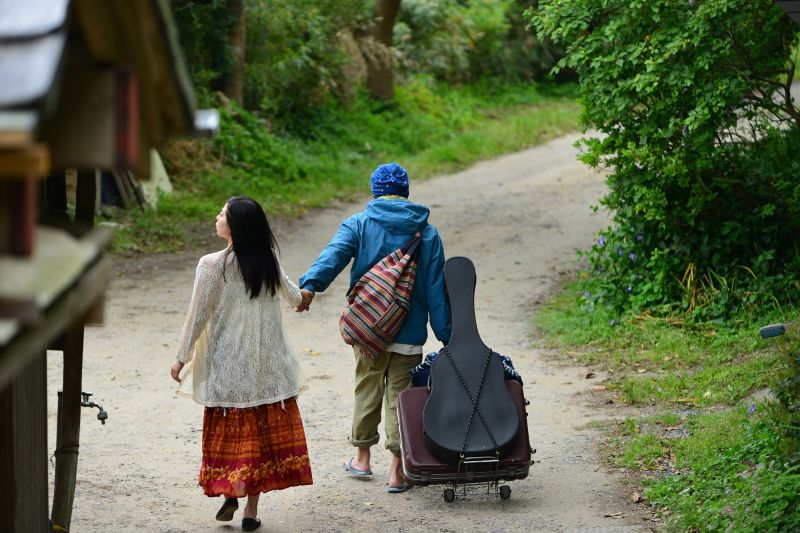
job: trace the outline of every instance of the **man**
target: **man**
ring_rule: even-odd
[[[364,210],[344,220],[331,240],[308,270],[300,279],[300,288],[313,293],[324,291],[353,258],[350,278],[350,288],[376,263],[405,244],[418,232],[422,233],[419,254],[419,266],[412,294],[410,310],[395,340],[376,358],[368,358],[358,347],[354,348],[356,358],[355,379],[355,401],[352,430],[348,440],[356,449],[355,455],[344,462],[344,469],[356,477],[372,477],[370,447],[379,442],[378,425],[381,419],[382,403],[385,411],[386,448],[393,454],[389,475],[389,493],[398,493],[407,490],[402,471],[397,414],[398,393],[410,386],[410,370],[420,362],[427,335],[428,316],[435,336],[446,345],[451,335],[450,313],[445,291],[443,268],[445,259],[442,241],[435,227],[428,224],[429,208],[408,200],[409,188],[407,172],[398,163],[380,165],[373,173],[370,180],[373,197]]]

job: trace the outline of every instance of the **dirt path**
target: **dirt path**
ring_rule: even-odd
[[[346,443],[352,406],[353,353],[338,338],[337,320],[346,287],[345,274],[314,301],[311,312],[299,315],[286,308],[287,329],[307,374],[309,389],[299,400],[307,431],[315,485],[267,494],[261,500],[262,531],[572,531],[576,530],[643,531],[636,506],[630,503],[618,477],[607,471],[597,454],[598,433],[586,425],[610,415],[591,407],[583,395],[596,381],[583,379],[586,369],[553,365],[531,337],[529,319],[539,303],[575,265],[575,249],[585,247],[605,219],[589,210],[603,192],[602,179],[575,161],[574,135],[525,152],[479,164],[464,172],[410,185],[412,199],[432,207],[431,222],[440,229],[448,256],[470,256],[477,269],[476,313],[483,340],[498,352],[510,355],[525,380],[525,393],[530,402],[529,427],[537,461],[527,479],[513,482],[510,500],[475,497],[446,504],[441,497],[442,486],[415,489],[401,495],[388,495],[384,489],[389,456],[380,443],[374,455],[375,480],[366,482],[345,477],[340,464],[352,451]],[[84,386],[109,413],[108,423],[102,427],[87,410],[83,416],[78,479],[73,516],[73,532],[137,531],[240,531],[238,518],[226,525],[212,519],[221,501],[204,497],[196,483],[200,454],[202,407],[176,396],[168,375],[191,290],[198,255],[219,249],[219,242],[209,241],[208,248],[195,252],[118,261],[119,276],[112,282],[104,327],[87,330]],[[295,279],[307,268],[344,217],[362,208],[360,203],[322,210],[288,223],[276,224],[285,270]],[[53,399],[60,384],[60,353],[51,353],[48,389]],[[50,404],[51,450],[54,445],[55,401]],[[213,213],[209,213],[209,233],[213,232]],[[431,340],[425,351],[438,348]]]

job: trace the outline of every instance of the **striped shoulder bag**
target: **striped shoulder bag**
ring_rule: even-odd
[[[382,259],[363,275],[347,294],[348,303],[341,315],[339,322],[340,331],[345,343],[358,347],[370,358],[374,358],[393,342],[408,313],[418,267],[418,253],[422,232],[418,232],[409,242]]]

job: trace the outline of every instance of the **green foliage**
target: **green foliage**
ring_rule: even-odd
[[[567,47],[567,54],[559,66],[576,70],[581,80],[584,125],[603,134],[585,139],[583,160],[592,166],[609,169],[609,191],[600,204],[613,214],[613,226],[601,233],[602,240],[586,254],[594,269],[595,293],[617,319],[625,312],[684,313],[697,320],[731,321],[742,307],[751,312],[761,306],[800,302],[800,286],[795,278],[800,264],[800,180],[800,112],[788,99],[781,81],[792,72],[791,50],[799,30],[771,0],[719,0],[691,2],[624,0],[543,1],[531,16],[539,34]]]
[[[494,77],[507,80],[530,80],[544,77],[560,57],[560,52],[548,41],[539,40],[528,30],[522,16],[523,11],[536,3],[529,0],[404,0],[401,4],[399,19],[395,26],[394,41],[401,67],[405,72],[426,73],[451,82],[465,82],[487,77]]]
[[[474,162],[506,152],[520,150],[575,129],[580,108],[575,103],[575,86],[483,83],[457,88],[419,78],[397,88],[395,105],[388,107],[374,103],[362,92],[348,109],[332,101],[320,108],[302,136],[273,131],[255,114],[234,105],[222,109],[222,125],[213,139],[184,141],[165,154],[165,161],[176,191],[160,200],[157,211],[131,212],[117,219],[125,224],[118,232],[120,248],[153,251],[185,247],[195,225],[210,220],[229,196],[243,194],[259,199],[269,215],[292,216],[312,207],[322,207],[333,199],[352,200],[368,193],[368,176],[380,162],[397,161],[407,167],[416,181],[438,173],[459,170]]]
[[[645,497],[667,519],[667,528],[682,531],[796,531],[800,525],[800,469],[799,463],[800,411],[800,344],[794,336],[763,340],[757,336],[758,327],[797,315],[798,308],[777,310],[765,307],[757,321],[734,319],[727,327],[694,323],[678,318],[656,318],[646,315],[620,323],[610,317],[608,307],[593,303],[593,294],[581,283],[572,283],[533,317],[537,328],[550,343],[567,349],[575,362],[599,365],[609,374],[604,384],[614,403],[647,405],[647,416],[630,416],[618,425],[610,450],[610,462],[640,475],[646,488]]]
[[[255,0],[248,2],[246,13],[247,35],[245,82],[245,108],[258,110],[279,126],[298,132],[303,130],[301,124],[314,115],[336,89],[342,66],[353,60],[345,52],[340,43],[340,32],[346,32],[363,18],[365,13],[362,0]]]
[[[175,22],[179,30],[179,37],[201,106],[208,105],[213,101],[213,92],[222,89],[222,85],[233,69],[232,54],[229,40],[229,36],[234,20],[229,11],[225,0],[171,0]]]
[[[709,441],[714,453],[704,453],[695,461],[689,453],[683,460],[693,464],[688,472],[650,481],[645,496],[661,509],[668,509],[671,528],[682,530],[725,531],[797,531],[800,526],[800,514],[797,507],[800,502],[800,465],[790,466],[785,463],[778,449],[778,437],[767,424],[758,421],[750,422],[743,421],[724,435],[726,439]],[[714,425],[699,430],[711,430],[713,435]],[[699,446],[701,450],[708,451],[708,446]],[[682,456],[678,450],[675,455]]]
[[[363,54],[369,54],[369,44],[361,40],[369,31],[372,3],[360,0],[245,0],[246,37],[243,106],[268,120],[273,131],[284,131],[301,137],[318,123],[317,115],[329,108],[332,100],[350,104],[365,75]],[[395,29],[395,52],[402,75],[397,77],[398,82],[412,81],[421,74],[429,74],[450,82],[475,82],[480,79],[491,78],[512,82],[543,78],[561,54],[550,42],[537,39],[528,29],[522,11],[536,3],[532,0],[504,0],[499,2],[487,0],[404,0]],[[180,36],[202,105],[216,105],[215,92],[223,89],[234,68],[233,53],[229,40],[234,21],[226,0],[171,0]]]
[[[800,69],[797,68],[798,65],[800,65],[800,42],[797,42],[795,45],[791,55],[792,60],[796,66],[794,70],[792,79],[795,81],[800,80]]]
[[[784,462],[779,446],[779,436],[771,424],[758,414],[761,406],[752,405],[708,414],[688,414],[680,416],[670,413],[653,416],[626,419],[619,427],[619,451],[612,457],[615,464],[646,473],[645,497],[669,518],[668,529],[715,531],[795,531],[800,523],[797,507],[800,487],[800,470]]]
[[[534,318],[535,325],[557,346],[579,347],[582,361],[599,364],[612,373],[607,386],[618,395],[619,400],[631,405],[668,404],[676,403],[692,406],[734,405],[753,391],[768,387],[776,377],[780,367],[776,363],[776,355],[767,342],[759,340],[754,334],[758,326],[785,316],[775,311],[754,321],[741,316],[732,321],[735,327],[722,328],[711,324],[695,325],[680,319],[661,319],[646,315],[634,320],[620,322],[612,318],[605,305],[595,305],[595,295],[582,284],[572,284],[560,295],[544,307]]]

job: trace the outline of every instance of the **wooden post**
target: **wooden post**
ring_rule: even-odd
[[[63,387],[59,405],[55,457],[56,461],[53,505],[51,517],[53,524],[69,531],[73,505],[78,463],[81,409],[82,368],[84,339],[84,326],[81,320],[66,331],[61,343],[64,358]],[[93,227],[94,221],[97,193],[96,171],[78,170],[77,180],[75,223]]]
[[[66,177],[64,171],[47,176],[46,181],[47,212],[51,213],[66,214],[67,210],[67,196]]]
[[[0,217],[0,254],[5,253],[18,256],[29,256],[33,253],[34,243],[34,235],[37,213],[37,179],[30,176],[16,179],[0,178],[0,209],[3,213]]]
[[[97,179],[95,170],[79,170],[77,176],[76,205],[75,222],[82,225],[93,226],[97,199]]]
[[[0,472],[4,473],[0,487],[0,499],[2,511],[0,515],[0,531],[10,533],[44,532],[49,530],[47,513],[48,503],[47,432],[46,353],[42,351],[22,369],[0,393]]]
[[[83,324],[76,324],[66,332],[61,342],[64,359],[63,388],[59,402],[55,458],[56,462],[53,505],[51,518],[54,525],[68,531],[70,527],[78,462],[81,408],[82,364],[83,355],[84,329]]]
[[[49,168],[49,151],[42,145],[34,144],[20,148],[6,149],[0,148],[0,253],[26,257],[32,254],[35,246],[34,238],[38,207],[38,195],[37,178],[46,173]]]

